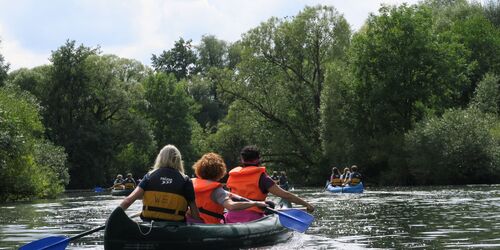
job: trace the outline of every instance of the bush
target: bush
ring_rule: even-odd
[[[44,129],[40,117],[37,104],[34,98],[30,95],[17,89],[6,87],[0,88],[0,180],[0,201],[16,200],[33,197],[45,197],[57,195],[62,192],[69,179],[66,166],[66,155],[63,148],[58,147],[47,141],[42,137]]]
[[[499,179],[498,166],[500,162],[500,151],[499,140],[493,136],[494,129],[497,125],[497,120],[493,117],[481,112],[475,108],[471,108],[464,110],[449,110],[440,118],[434,117],[421,122],[411,131],[406,134],[405,141],[408,154],[408,161],[410,172],[417,184],[458,184],[491,183]]]

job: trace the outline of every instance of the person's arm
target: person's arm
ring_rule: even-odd
[[[144,190],[140,187],[136,187],[133,192],[122,201],[119,206],[125,210],[131,205],[139,198],[141,198],[144,194]]]
[[[237,210],[241,210],[249,208],[254,206],[263,208],[267,207],[267,204],[265,202],[259,201],[247,201],[237,202],[233,201],[229,196],[224,200],[223,206],[230,211]]]
[[[294,203],[302,205],[306,207],[308,212],[312,212],[315,210],[314,206],[300,198],[294,194],[284,190],[277,185],[274,185],[268,189],[269,192],[277,196],[287,200]]]
[[[190,216],[194,219],[201,221],[203,221],[200,216],[199,213],[198,206],[197,208],[196,203],[193,199],[193,201],[188,202],[190,210]]]

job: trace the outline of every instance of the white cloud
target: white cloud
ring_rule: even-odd
[[[87,46],[96,46],[95,36],[104,54],[115,54],[121,57],[137,59],[145,64],[150,64],[151,54],[158,54],[173,47],[174,42],[181,37],[198,42],[203,34],[212,34],[221,39],[231,42],[238,40],[243,33],[274,16],[280,17],[296,15],[305,5],[314,6],[320,4],[335,6],[339,12],[343,14],[354,29],[358,29],[367,17],[369,12],[377,12],[380,3],[397,4],[404,2],[416,3],[418,0],[359,0],[355,1],[335,0],[254,0],[250,1],[234,0],[173,0],[123,1],[119,0],[103,1],[78,1],[78,8],[84,8],[95,15],[78,24],[71,23],[63,24],[71,28],[71,32],[82,31],[91,32],[103,27],[108,30],[88,34],[82,33],[78,37],[94,37],[93,41],[77,40]],[[0,16],[0,51],[11,65],[11,69],[16,69],[22,67],[32,67],[47,63],[51,51],[37,52],[21,45],[28,44],[9,34],[9,30],[1,26],[2,20]],[[61,32],[55,41],[63,41],[67,39],[68,33]],[[120,37],[125,36],[126,40],[121,42],[103,36],[114,36]],[[49,44],[45,46],[54,50],[63,44]],[[103,26],[102,17],[107,15],[112,17],[104,20],[108,26]],[[128,32],[119,35],[112,32]],[[53,4],[58,3],[49,1],[45,4]],[[7,27],[13,30],[17,27]],[[33,24],[33,29],[38,28]],[[129,34],[134,37],[129,39]],[[54,6],[55,10],[60,6]]]
[[[50,54],[50,50],[46,53],[37,53],[21,46],[19,42],[11,36],[10,37],[8,32],[4,29],[0,23],[0,54],[4,55],[5,62],[9,63],[11,70],[20,68],[25,67],[30,68],[48,63],[50,61],[48,59]]]

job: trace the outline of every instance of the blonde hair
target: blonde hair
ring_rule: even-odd
[[[226,166],[221,156],[215,153],[207,153],[202,156],[193,166],[195,173],[198,178],[211,180],[215,181],[219,181],[226,173]]]
[[[168,167],[171,168],[175,169],[184,174],[184,170],[181,153],[180,152],[175,146],[169,144],[169,145],[164,146],[160,151],[155,161],[153,168],[150,172],[152,172],[160,168]]]

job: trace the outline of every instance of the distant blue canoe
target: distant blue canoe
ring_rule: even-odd
[[[328,185],[327,187],[327,191],[334,193],[363,193],[364,189],[363,183],[362,182],[357,185],[353,186],[345,186],[345,187]]]

